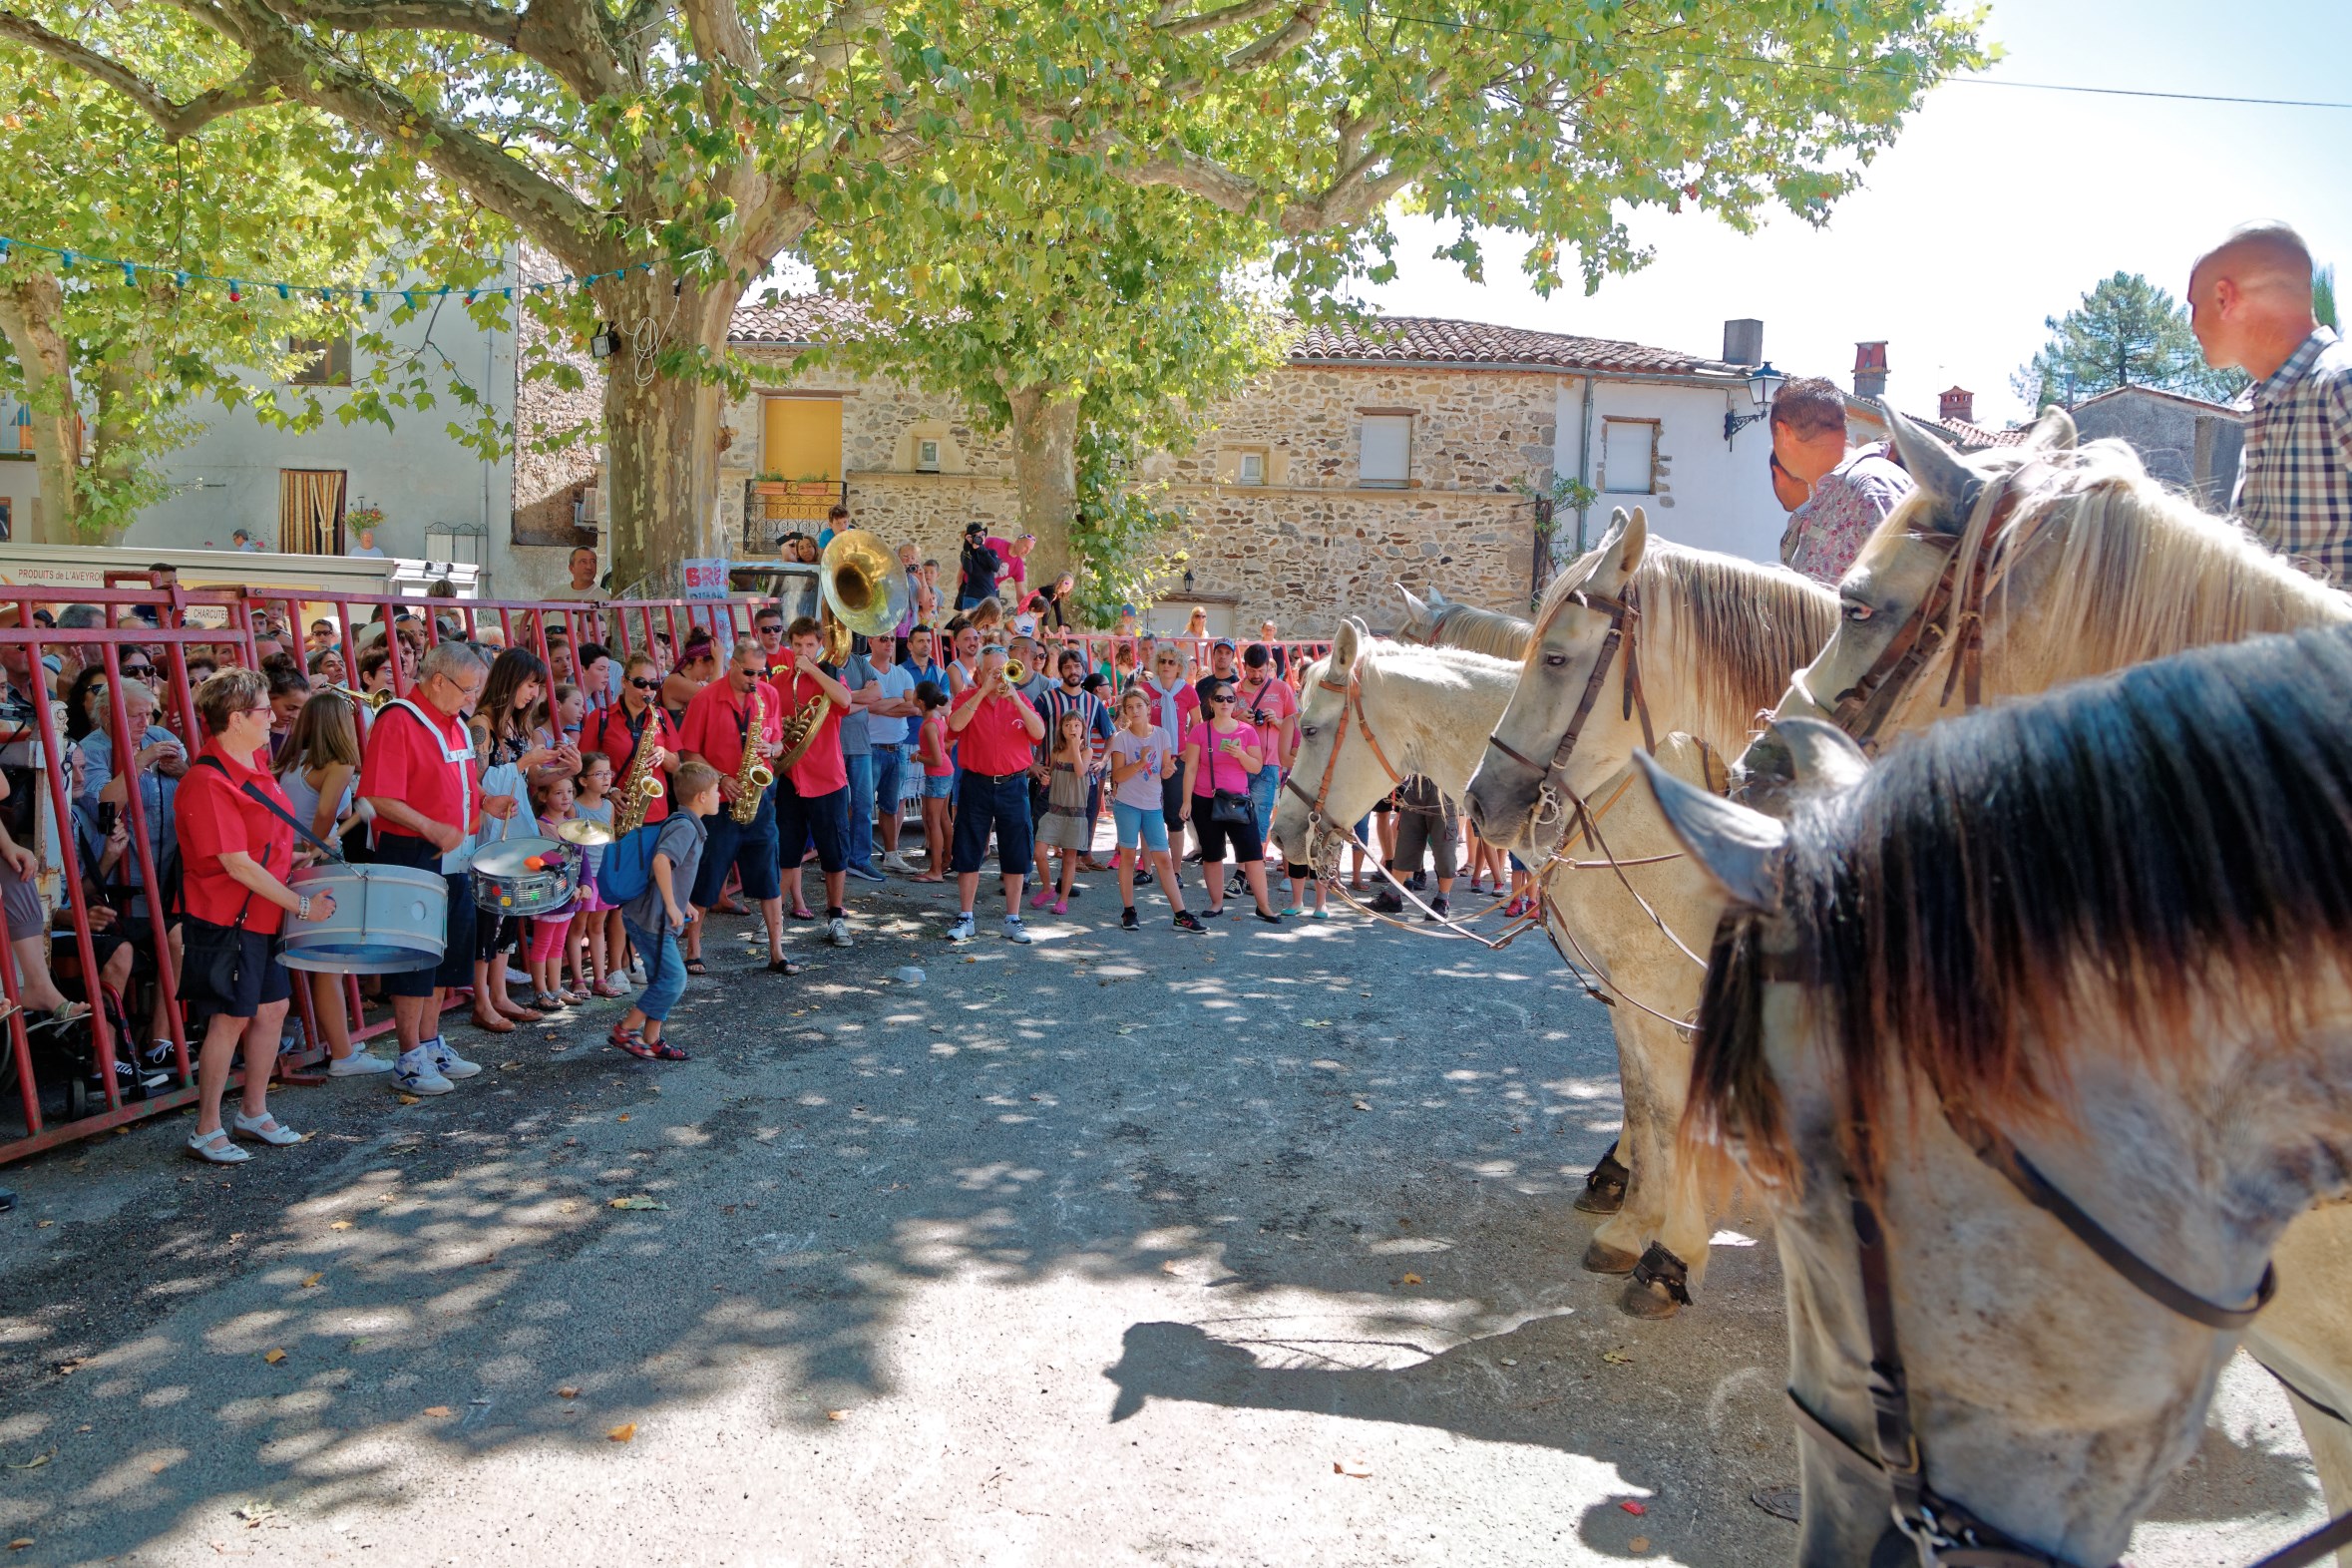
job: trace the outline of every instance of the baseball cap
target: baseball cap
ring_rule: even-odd
[[[1235,641],[1229,637],[1220,637],[1214,642],[1213,647],[1231,650],[1236,647]]]
[[[1134,615],[1138,613],[1137,606],[1130,602],[1124,602],[1118,607],[1120,615]]]

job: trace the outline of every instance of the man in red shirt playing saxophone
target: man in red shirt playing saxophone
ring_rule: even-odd
[[[455,640],[438,643],[425,654],[409,696],[386,703],[370,729],[357,789],[374,813],[374,854],[379,862],[435,871],[446,877],[448,892],[444,955],[438,963],[383,977],[391,998],[400,1053],[392,1078],[394,1089],[424,1096],[451,1092],[455,1080],[480,1073],[480,1066],[455,1054],[441,1033],[440,1017],[447,990],[471,983],[475,945],[471,855],[484,818],[510,818],[518,808],[513,797],[483,797],[475,770],[475,753],[466,719],[480,697],[487,666],[470,645]]]

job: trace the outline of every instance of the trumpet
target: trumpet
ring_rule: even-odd
[[[1020,687],[1027,682],[1029,672],[1022,660],[1008,657],[1002,667],[1002,675],[1008,686],[1014,688]]]
[[[348,686],[331,683],[321,683],[313,690],[338,694],[373,712],[378,711],[384,706],[397,698],[397,693],[389,688],[375,692],[365,692]]]

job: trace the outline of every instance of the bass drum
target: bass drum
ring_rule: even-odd
[[[386,864],[342,865],[326,864],[295,870],[288,883],[297,894],[333,893],[336,909],[330,918],[315,922],[286,921],[282,962],[289,970],[337,974],[376,975],[406,972],[439,964],[446,947],[448,885],[440,873]]]
[[[579,891],[585,858],[580,845],[543,837],[522,837],[484,845],[475,852],[472,863],[475,903],[484,912],[510,917],[539,917],[569,907]]]

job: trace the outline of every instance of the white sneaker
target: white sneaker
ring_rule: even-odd
[[[959,916],[948,934],[948,939],[951,943],[960,945],[972,941],[977,935],[974,916],[968,912]]]
[[[403,1054],[395,1065],[391,1082],[395,1090],[422,1096],[446,1094],[454,1090],[455,1085],[437,1069],[426,1046],[415,1051]]]
[[[1018,916],[1006,916],[1003,922],[1002,935],[1006,941],[1020,945],[1030,945],[1034,941]]]
[[[883,855],[881,863],[883,868],[889,872],[906,875],[915,874],[916,868],[906,860],[903,854],[894,851]]]
[[[394,1063],[372,1055],[363,1047],[344,1058],[333,1060],[327,1068],[327,1075],[331,1077],[365,1076],[394,1071]]]
[[[461,1057],[450,1048],[444,1038],[437,1036],[423,1047],[440,1073],[448,1079],[466,1079],[478,1074],[483,1070],[479,1064]]]
[[[524,987],[528,990],[534,986],[534,980],[530,975],[517,971],[510,966],[507,971],[507,980],[510,985],[519,985]]]
[[[846,918],[842,917],[834,917],[829,922],[827,943],[834,948],[847,949],[853,945]]]

